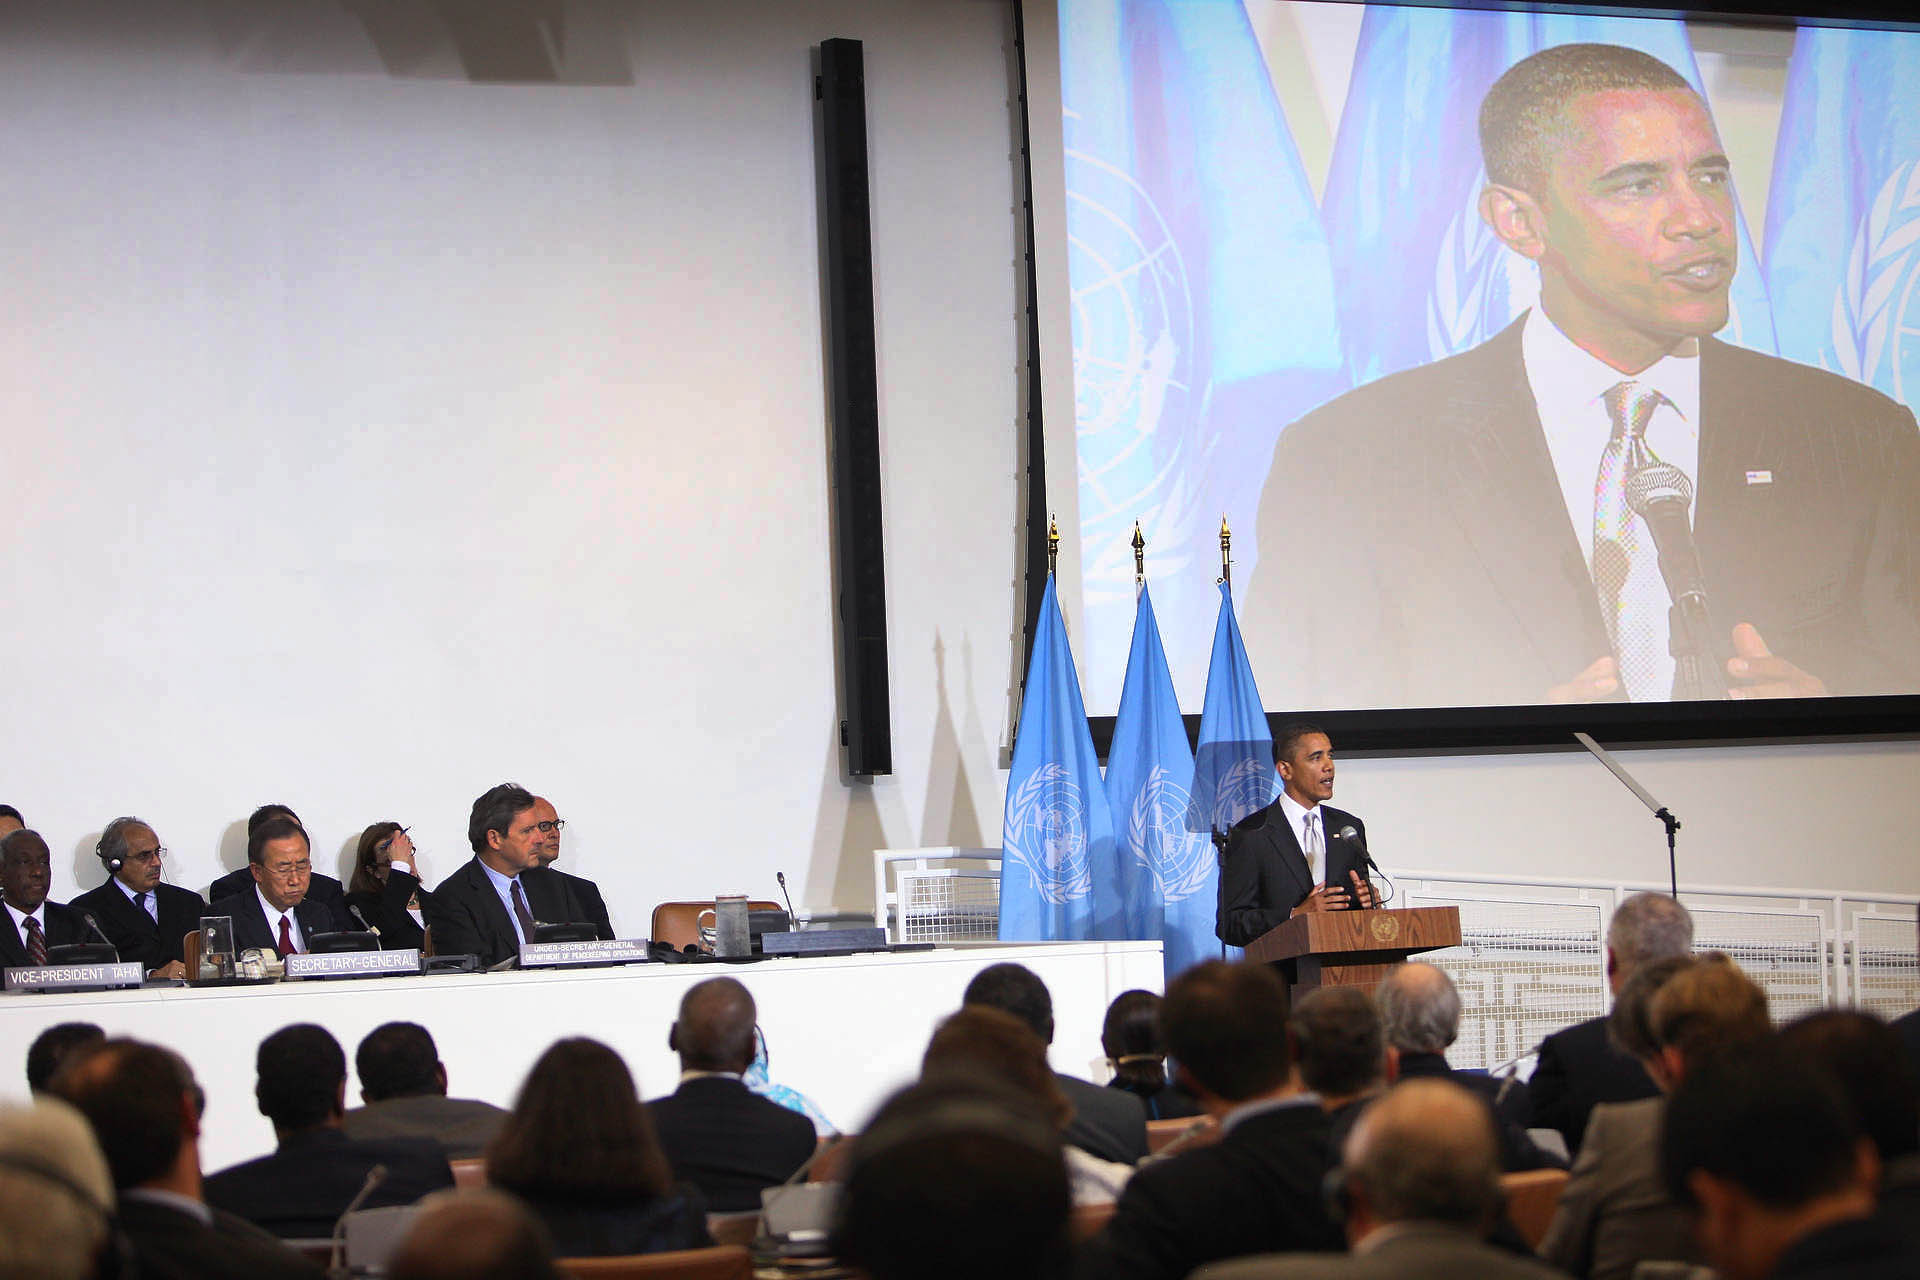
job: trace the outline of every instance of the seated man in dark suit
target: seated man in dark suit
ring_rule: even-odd
[[[257,1226],[205,1204],[198,1143],[204,1098],[186,1062],[164,1047],[116,1038],[81,1054],[58,1075],[54,1092],[77,1108],[89,1121],[105,1155],[117,1192],[119,1225],[131,1247],[138,1274],[146,1280],[319,1280],[323,1270]]]
[[[563,831],[566,824],[550,801],[543,797],[535,796],[535,806],[538,828],[544,842],[539,853],[540,864],[569,885],[577,895],[586,912],[585,918],[595,923],[599,938],[611,940],[615,937],[606,906],[597,885],[592,881],[557,870],[552,866],[560,857]]]
[[[17,967],[46,964],[50,948],[95,940],[78,910],[46,900],[51,884],[50,850],[43,837],[30,829],[20,829],[0,839],[0,893],[4,893],[5,909],[0,912],[0,966]]]
[[[1206,1262],[1266,1252],[1338,1250],[1343,1242],[1323,1203],[1319,1188],[1332,1162],[1328,1117],[1297,1081],[1287,1030],[1287,991],[1270,966],[1209,961],[1189,969],[1170,982],[1160,1010],[1166,1045],[1182,1084],[1221,1125],[1218,1142],[1149,1163],[1129,1179],[1108,1225],[1081,1248],[1076,1272],[1088,1280],[1178,1280]]]
[[[273,1034],[261,1043],[257,1056],[256,1095],[259,1109],[274,1125],[278,1146],[274,1153],[221,1170],[206,1180],[206,1200],[286,1239],[330,1236],[342,1212],[361,1190],[374,1166],[386,1165],[387,1174],[363,1203],[363,1208],[410,1204],[431,1191],[453,1186],[451,1171],[437,1144],[419,1139],[354,1140],[341,1130],[347,1069],[343,1050],[330,1033],[315,1024],[295,1024]]]
[[[440,955],[473,954],[488,967],[517,955],[522,943],[534,941],[538,925],[588,922],[591,914],[570,882],[540,866],[547,839],[540,831],[534,796],[518,784],[504,782],[475,799],[470,815],[469,838],[475,857],[443,881],[425,902],[427,923],[433,929],[435,950]]]
[[[1688,1073],[1671,1094],[1660,1139],[1661,1170],[1670,1195],[1688,1209],[1701,1249],[1723,1280],[1811,1280],[1812,1276],[1873,1280],[1920,1275],[1920,1261],[1892,1224],[1874,1216],[1877,1163],[1833,1078],[1775,1041],[1765,1041],[1736,1055],[1720,1055]]]
[[[217,900],[208,907],[206,915],[233,919],[235,949],[271,950],[284,959],[287,955],[307,952],[314,934],[355,931],[359,928],[344,911],[342,899],[318,900],[308,895],[313,872],[307,833],[293,819],[280,817],[264,821],[249,838],[248,853],[253,882],[249,892]]]
[[[1457,1280],[1553,1280],[1563,1273],[1490,1243],[1486,1238],[1503,1205],[1497,1144],[1486,1110],[1464,1088],[1444,1080],[1412,1080],[1394,1087],[1359,1119],[1346,1143],[1333,1194],[1344,1210],[1344,1225],[1351,1254],[1268,1255],[1212,1264],[1196,1273],[1197,1280]]]
[[[1373,1001],[1363,989],[1351,987],[1321,987],[1308,992],[1294,1007],[1289,1023],[1302,1083],[1317,1096],[1331,1123],[1331,1149],[1336,1158],[1363,1109],[1386,1088],[1386,1058],[1383,1025]]]
[[[1522,1126],[1529,1110],[1524,1085],[1516,1080],[1499,1080],[1483,1072],[1454,1071],[1443,1055],[1457,1037],[1461,1006],[1459,994],[1446,972],[1430,964],[1415,962],[1394,967],[1374,990],[1389,1051],[1389,1074],[1394,1080],[1422,1077],[1450,1078],[1480,1096],[1495,1113],[1503,1166],[1508,1172],[1549,1167],[1565,1167],[1565,1162],[1539,1148],[1526,1134]]]
[[[1065,1142],[1103,1160],[1134,1165],[1147,1156],[1145,1107],[1137,1096],[1056,1072],[1056,1078],[1076,1111],[1063,1136]],[[1017,963],[999,963],[985,968],[972,979],[963,995],[963,1005],[983,1005],[1009,1013],[1028,1025],[1045,1044],[1053,1044],[1055,1028],[1050,992],[1036,973]]]
[[[1563,1134],[1570,1156],[1577,1157],[1594,1106],[1654,1097],[1659,1091],[1639,1062],[1612,1043],[1607,1032],[1608,1018],[1604,1015],[1577,1024],[1544,1038],[1530,1083],[1529,1128],[1552,1128]],[[1636,968],[1657,960],[1692,954],[1693,920],[1683,904],[1665,894],[1637,893],[1622,901],[1613,914],[1606,934],[1605,961],[1609,990],[1616,1000]]]
[[[784,1182],[814,1154],[817,1139],[811,1122],[803,1116],[751,1092],[741,1078],[754,1059],[757,1010],[750,992],[734,978],[715,978],[698,983],[685,992],[668,1044],[680,1056],[681,1084],[673,1094],[647,1103],[663,1149],[677,1177],[699,1188],[713,1212],[737,1212],[760,1208],[760,1190]]]
[[[196,931],[207,904],[197,893],[162,882],[162,862],[167,853],[150,825],[135,817],[119,817],[108,824],[94,850],[109,877],[102,885],[74,899],[73,906],[91,913],[123,961],[138,961],[151,978],[186,979],[183,956],[185,934]]]
[[[448,1098],[448,1073],[426,1028],[411,1022],[390,1022],[378,1027],[359,1043],[355,1060],[365,1106],[346,1112],[342,1126],[350,1138],[363,1139],[398,1137],[430,1139],[440,1145],[449,1160],[479,1158],[508,1118],[508,1112],[484,1101]]]
[[[209,903],[236,895],[244,896],[252,887],[251,865],[240,868],[214,881],[208,888],[206,899]],[[247,832],[249,843],[262,824],[275,818],[287,818],[304,828],[304,824],[288,806],[268,803],[256,809],[247,820]],[[337,879],[315,871],[311,876],[308,896],[318,901],[344,898],[344,888]]]

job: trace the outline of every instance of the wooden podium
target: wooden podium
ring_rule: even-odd
[[[1317,912],[1295,916],[1252,942],[1244,949],[1247,958],[1268,963],[1293,962],[1296,976],[1291,992],[1295,998],[1321,986],[1351,986],[1371,991],[1393,965],[1403,962],[1408,956],[1459,944],[1462,938],[1458,907],[1434,907]]]

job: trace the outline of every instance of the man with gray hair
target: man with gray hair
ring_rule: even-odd
[[[1329,1196],[1342,1217],[1350,1254],[1263,1255],[1214,1264],[1195,1272],[1196,1280],[1358,1280],[1474,1276],[1486,1280],[1546,1280],[1561,1275],[1530,1258],[1488,1244],[1485,1238],[1502,1209],[1497,1142],[1484,1107],[1468,1091],[1446,1080],[1413,1080],[1395,1086],[1360,1118],[1343,1148],[1343,1163],[1329,1176]]]
[[[1572,1025],[1546,1038],[1540,1046],[1536,1068],[1531,1078],[1531,1109],[1527,1126],[1557,1130],[1564,1136],[1570,1155],[1577,1156],[1593,1108],[1599,1104],[1632,1101],[1658,1096],[1658,1089],[1637,1060],[1609,1041],[1606,1015]],[[1692,954],[1694,931],[1692,916],[1678,900],[1664,894],[1645,892],[1629,896],[1616,907],[1609,926],[1605,946],[1606,975],[1611,995],[1616,998],[1636,968],[1649,962]]]
[[[67,1103],[43,1096],[30,1106],[0,1105],[0,1274],[15,1280],[85,1280],[95,1274],[108,1233],[114,1193],[107,1165],[87,1121]]]
[[[1528,1109],[1524,1086],[1517,1081],[1497,1079],[1483,1072],[1453,1071],[1444,1055],[1457,1036],[1461,1011],[1461,997],[1447,973],[1431,964],[1416,962],[1395,966],[1374,991],[1387,1045],[1389,1079],[1400,1080],[1419,1078],[1450,1079],[1481,1098],[1493,1114],[1503,1167],[1509,1171],[1565,1166],[1563,1162],[1537,1147],[1525,1134],[1521,1121]]]

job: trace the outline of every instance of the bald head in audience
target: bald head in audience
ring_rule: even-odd
[[[754,1028],[758,1019],[754,999],[745,986],[733,978],[714,978],[696,984],[683,995],[677,1019],[669,1032],[669,1045],[679,1056],[683,1070],[743,1074],[752,1063],[755,1051]]]
[[[389,1280],[561,1280],[546,1229],[518,1198],[494,1189],[476,1188],[436,1194],[421,1202],[419,1213],[405,1239],[389,1260]]]
[[[1498,1145],[1489,1114],[1479,1100],[1463,1088],[1441,1079],[1404,1081],[1361,1115],[1346,1143],[1343,1168],[1349,1195],[1346,1229],[1350,1244],[1357,1245],[1379,1229],[1398,1223],[1437,1223],[1480,1236],[1490,1228],[1501,1201]]]

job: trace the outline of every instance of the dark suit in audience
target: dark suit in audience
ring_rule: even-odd
[[[212,1174],[205,1181],[206,1201],[284,1238],[327,1237],[376,1164],[387,1166],[387,1177],[362,1205],[367,1208],[411,1204],[428,1193],[454,1186],[451,1170],[437,1143],[422,1139],[354,1140],[337,1128],[317,1127],[283,1135],[275,1152]]]
[[[803,1116],[753,1093],[739,1080],[720,1075],[686,1079],[673,1094],[647,1103],[664,1151],[679,1178],[699,1188],[714,1212],[736,1212],[760,1208],[760,1190],[783,1182],[813,1155],[818,1142],[812,1124]]]
[[[1920,1008],[1894,1020],[1891,1024],[1894,1031],[1900,1035],[1906,1050],[1909,1064],[1917,1079],[1920,1079]]]
[[[1566,1166],[1558,1158],[1537,1146],[1514,1120],[1515,1114],[1525,1115],[1526,1100],[1523,1093],[1515,1100],[1513,1090],[1524,1090],[1524,1085],[1514,1084],[1507,1088],[1508,1098],[1501,1097],[1504,1081],[1484,1073],[1452,1069],[1442,1054],[1402,1052],[1399,1057],[1399,1079],[1428,1078],[1448,1079],[1466,1088],[1487,1103],[1495,1117],[1503,1168],[1509,1172]]]
[[[634,1204],[630,1197],[607,1203],[523,1195],[523,1199],[548,1230],[558,1257],[602,1257],[665,1252],[708,1247],[714,1244],[706,1226],[707,1206],[698,1189],[682,1183],[672,1195]]]
[[[1601,1104],[1633,1101],[1657,1096],[1659,1090],[1638,1061],[1616,1048],[1607,1037],[1607,1017],[1598,1017],[1574,1025],[1545,1038],[1540,1047],[1535,1070],[1530,1080],[1530,1112],[1524,1127],[1558,1130],[1563,1136],[1570,1154],[1577,1157],[1592,1109]]]
[[[341,1125],[348,1136],[357,1140],[382,1140],[392,1138],[423,1139],[437,1143],[449,1160],[479,1158],[505,1122],[508,1112],[480,1100],[450,1098],[436,1094],[386,1099],[347,1112]]]
[[[1145,1105],[1137,1095],[1120,1090],[1103,1087],[1082,1079],[1056,1072],[1055,1077],[1074,1108],[1074,1114],[1062,1136],[1066,1143],[1105,1160],[1135,1165],[1148,1154]],[[1197,1115],[1197,1107],[1180,1114]]]
[[[138,961],[147,972],[184,959],[184,936],[197,930],[207,903],[196,893],[163,882],[153,890],[158,912],[158,921],[135,903],[111,877],[107,882],[73,900],[73,907],[91,912],[123,961]]]
[[[208,916],[226,916],[233,919],[235,950],[257,949],[274,952],[277,948],[278,937],[277,920],[270,926],[254,886],[250,884],[245,893],[214,902],[205,910]],[[293,907],[291,912],[301,931],[301,950],[306,950],[315,934],[358,931],[359,927],[345,912],[343,899],[316,899],[310,894]]]
[[[208,1210],[211,1221],[205,1221],[188,1206],[175,1201],[149,1198],[136,1191],[121,1194],[117,1218],[137,1260],[140,1280],[317,1280],[325,1274],[320,1266],[281,1244],[274,1236],[240,1218],[218,1210]]]
[[[1412,1280],[1417,1277],[1434,1277],[1449,1280],[1564,1280],[1562,1273],[1540,1262],[1487,1243],[1461,1231],[1436,1224],[1406,1224],[1365,1253],[1271,1255],[1211,1264],[1195,1272],[1195,1280]]]

